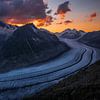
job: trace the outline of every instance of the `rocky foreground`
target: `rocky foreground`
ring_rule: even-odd
[[[100,61],[96,62],[96,63],[92,65],[87,68],[81,70],[77,73],[61,81],[57,84],[56,84],[48,89],[46,89],[35,95],[30,97],[26,97],[25,100],[100,100]]]

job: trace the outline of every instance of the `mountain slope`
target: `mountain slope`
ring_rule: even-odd
[[[1,21],[0,22],[0,49],[2,47],[4,43],[9,37],[10,35],[11,37],[12,33],[18,28],[15,26],[13,26],[5,23]]]
[[[6,35],[4,34],[0,34],[0,50],[3,45],[6,39]]]
[[[0,65],[0,71],[3,72],[4,70],[8,71],[13,69],[20,68],[34,64],[40,62],[45,61],[54,57],[65,51],[68,51],[69,49],[69,47],[65,44],[59,41],[57,37],[54,35],[52,35],[48,33],[43,31],[43,32],[38,29],[32,24],[28,24],[19,28],[15,31],[14,32],[8,39],[2,48],[0,52],[0,59],[3,64]],[[6,63],[4,63],[5,61],[6,59]]]
[[[79,41],[88,45],[91,46],[98,48],[100,48],[100,31],[93,31],[95,32],[90,32],[83,36]]]
[[[61,81],[57,84],[56,84],[53,86],[49,88],[44,90],[32,97],[28,97],[24,99],[27,100],[99,100],[100,98],[100,61],[99,61],[85,69],[81,70],[77,73]]]
[[[0,49],[2,47],[4,43],[7,39],[12,33],[11,31],[7,31],[2,28],[0,28]]]

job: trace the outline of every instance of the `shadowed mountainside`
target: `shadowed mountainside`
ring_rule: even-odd
[[[59,40],[56,36],[49,33],[45,31],[42,31],[38,29],[32,24],[27,24],[27,25],[20,27],[16,30],[14,32],[7,40],[4,44],[2,48],[1,47],[0,56],[0,72],[7,71],[18,68],[23,68],[21,67],[29,66],[36,63],[42,62],[55,57],[60,54],[64,52],[69,50],[70,48],[64,43],[59,41]]]
[[[100,48],[100,31],[93,31],[95,32],[90,32],[83,36],[79,41],[86,44],[90,46],[92,46],[96,48]]]

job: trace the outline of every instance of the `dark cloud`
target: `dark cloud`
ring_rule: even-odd
[[[93,21],[97,16],[97,13],[95,12],[91,14],[90,13],[89,20],[89,21]]]
[[[56,23],[57,24],[61,25],[62,24],[68,25],[69,24],[74,22],[71,20],[67,20],[65,21],[64,21]]]
[[[49,14],[53,11],[51,9],[47,11],[47,14]]]
[[[4,17],[10,14],[11,10],[10,8],[12,7],[8,7],[10,6],[5,2],[2,0],[0,2],[0,18],[3,17]]]
[[[60,25],[64,23],[62,22],[58,22],[60,23],[55,23]]]
[[[97,14],[95,13],[97,12],[95,12],[91,14],[90,17],[95,18]]]
[[[58,8],[56,13],[54,14],[64,14],[72,10],[69,8],[69,3],[71,2],[67,1],[62,4],[60,4]]]
[[[69,24],[73,22],[72,20],[68,20],[64,21],[64,24]]]
[[[47,16],[46,19],[46,26],[51,25],[53,21],[53,17],[51,16]]]
[[[3,19],[8,18],[6,17],[11,18],[45,18],[46,16],[45,9],[46,11],[46,6],[43,1],[44,0],[0,0],[0,18]]]

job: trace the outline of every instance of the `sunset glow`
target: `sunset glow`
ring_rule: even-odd
[[[60,25],[59,20],[57,24],[57,21],[52,23],[52,24],[48,26],[44,25],[46,26],[42,26],[45,22],[45,20],[40,19],[34,20],[34,19],[30,21],[26,22],[22,23],[24,22],[20,23],[22,22],[18,23],[13,22],[14,20],[15,19],[11,19],[9,20],[4,21],[9,24],[18,26],[22,26],[28,23],[33,23],[34,24],[39,28],[43,28],[48,30],[52,32],[61,32],[65,30],[67,28],[69,28],[74,29],[74,28],[78,30],[83,30],[87,32],[93,31],[96,30],[94,31],[99,30],[100,30],[100,26],[98,25],[100,25],[100,21],[97,21],[95,24],[95,21],[91,22],[86,21],[84,22],[77,22],[79,23],[75,22],[67,24],[61,23]]]
[[[22,0],[20,1],[23,1],[22,4],[19,2],[20,0],[15,2],[16,1],[6,1],[6,0],[0,4],[8,7],[10,11],[6,14],[7,11],[2,13],[2,11],[0,11],[1,15],[0,14],[0,19],[5,22],[12,25],[22,26],[28,23],[32,23],[36,25],[39,28],[44,28],[52,32],[59,32],[63,31],[68,28],[80,30],[83,30],[87,32],[91,31],[100,30],[100,13],[99,9],[100,5],[99,6],[100,2],[99,0],[86,0],[82,1],[78,0],[72,1],[74,0],[65,1],[67,0],[38,0],[40,1],[34,0],[34,2],[33,2],[30,0],[28,0],[26,3],[26,0]],[[12,9],[11,6],[13,2],[14,4],[14,6],[18,8],[12,8],[16,10],[14,11],[10,9]],[[28,2],[30,5],[29,7],[27,4]],[[16,5],[16,3],[20,4],[21,5]],[[2,7],[2,9],[6,9],[4,8]],[[89,4],[87,3],[92,2]],[[25,7],[28,6],[27,8]],[[23,9],[22,7],[23,5]]]

